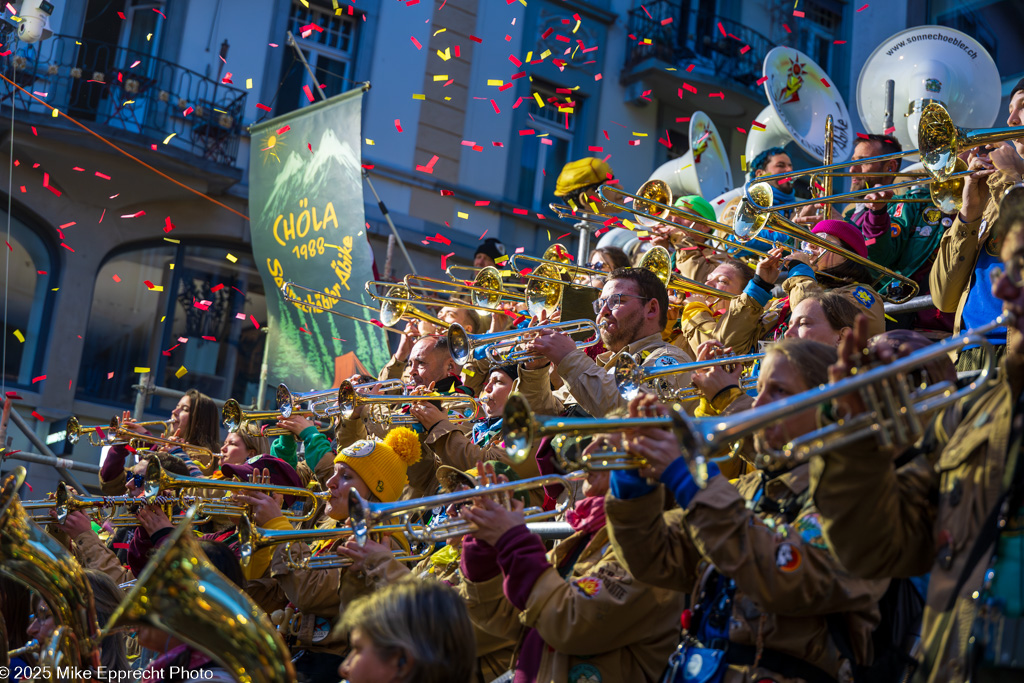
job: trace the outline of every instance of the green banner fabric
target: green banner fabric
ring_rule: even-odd
[[[374,376],[390,357],[385,332],[374,325],[354,321],[286,300],[281,289],[287,282],[320,291],[316,293],[290,287],[289,294],[308,303],[368,320],[378,317],[373,311],[340,301],[344,299],[374,305],[362,287],[372,279],[372,255],[365,232],[360,149],[362,90],[354,90],[252,127],[249,172],[249,203],[253,252],[266,290],[269,325],[268,384],[286,383],[292,391],[328,388],[364,369]]]

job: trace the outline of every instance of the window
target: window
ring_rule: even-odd
[[[182,390],[194,387],[216,398],[236,397],[243,404],[251,403],[258,390],[265,335],[253,323],[254,318],[261,326],[266,319],[266,304],[262,283],[251,256],[238,254],[236,249],[189,245],[144,248],[120,254],[106,262],[99,272],[85,339],[85,347],[78,385],[77,398],[127,407],[135,402],[131,385],[137,381],[136,367],[149,367],[156,385]],[[172,399],[154,398],[149,409],[168,413],[176,402]],[[232,251],[237,261],[232,263],[225,256]]]
[[[807,21],[801,22],[799,32],[797,48],[808,55],[827,73],[832,67],[831,60],[832,48],[835,39],[839,36],[841,20],[841,14],[819,1],[809,0],[802,7]]]
[[[987,2],[966,3],[961,0],[930,0],[928,4],[928,23],[946,26],[962,31],[979,41],[992,56],[1004,81],[1014,82],[1024,70],[1024,62],[1019,39],[1020,26],[1024,23],[1024,5],[1017,0],[991,0]]]
[[[339,94],[350,88],[353,75],[357,32],[357,20],[361,20],[360,15],[337,14],[331,9],[309,2],[308,8],[298,0],[293,0],[288,27],[313,70],[324,94],[329,97]],[[296,57],[293,48],[287,48],[283,54],[282,83],[276,114],[282,114],[295,109],[310,101],[303,87],[308,87],[315,100],[320,99],[314,92],[316,86],[307,71]],[[308,30],[303,36],[303,29],[312,25],[323,30]]]
[[[0,258],[0,286],[7,287],[7,314],[4,332],[4,385],[30,387],[33,378],[43,374],[41,351],[46,348],[46,335],[48,326],[42,323],[48,318],[52,300],[52,288],[57,280],[54,273],[54,259],[45,242],[30,228],[16,218],[11,219],[10,247]],[[0,212],[0,223],[5,233],[4,238],[6,242],[6,212]]]
[[[532,207],[536,211],[542,211],[554,198],[556,180],[562,168],[573,156],[572,144],[577,122],[581,113],[582,103],[577,94],[553,94],[555,90],[534,86],[527,107],[527,117],[523,124],[523,128],[535,130],[535,135],[524,136],[517,201],[520,205]]]

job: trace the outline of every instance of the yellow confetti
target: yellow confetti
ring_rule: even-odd
[[[646,137],[649,135],[645,133],[632,132],[634,133],[631,133],[635,136],[640,137]]]
[[[741,170],[744,172],[748,171],[747,166],[746,159],[745,155],[741,155],[740,158],[740,162]]]
[[[147,42],[150,41],[151,41],[153,35],[152,33],[148,33],[146,37]]]
[[[444,99],[447,101],[451,101],[452,98],[450,96],[446,96]]]
[[[172,138],[176,136],[176,132],[169,134],[163,141],[163,144],[168,144],[168,143]]]
[[[154,285],[151,289],[150,291],[158,292],[162,292],[164,291],[162,286],[158,285]]]
[[[176,264],[172,263],[168,265],[170,270],[174,270],[175,265]]]
[[[162,316],[160,322],[163,323],[165,321],[166,317],[167,316]]]
[[[252,89],[253,85],[253,79],[251,78],[247,78],[246,83],[246,88],[248,89]]]
[[[19,342],[24,343],[25,339],[25,338],[20,330],[16,329],[15,329],[13,333],[16,338],[17,338]]]
[[[649,45],[653,44],[652,43],[652,39],[648,38],[645,38],[642,42],[642,44]]]
[[[457,212],[457,217],[463,219],[468,219],[468,213],[459,211],[461,212]]]
[[[591,201],[590,205],[592,213],[595,214],[600,214],[600,212],[596,203],[596,202]]]
[[[165,241],[176,244],[180,244],[180,240],[172,238],[169,238],[165,237],[164,240]]]
[[[500,86],[504,85],[504,81],[500,79],[488,79],[487,81],[487,85],[490,86]]]
[[[51,113],[52,118],[58,118],[59,116],[59,110],[56,108],[54,108]]]
[[[435,36],[435,37],[441,33],[446,32],[447,29],[446,28],[442,28],[432,34]]]
[[[425,100],[425,94],[413,94],[412,97],[415,100]]]
[[[443,52],[441,50],[437,50],[437,55],[444,61],[448,61],[451,57],[450,48],[446,48]]]
[[[509,259],[508,255],[503,255],[498,258],[494,259],[497,266],[498,265],[504,265],[508,260]]]
[[[138,367],[138,366],[134,368],[134,372],[138,374],[146,373],[150,373],[150,368],[146,367]]]
[[[365,139],[366,144],[369,145],[375,145],[375,144],[374,140],[370,139]]]
[[[529,51],[526,56],[525,63],[529,63],[532,59],[533,52]]]
[[[176,378],[180,378],[179,379],[183,376],[188,372],[185,366],[181,366],[175,373]]]
[[[236,263],[238,259],[233,255],[229,253],[225,255],[227,259],[228,260],[233,263]]]
[[[628,219],[623,219],[622,222],[624,227],[625,227],[630,230],[635,230],[635,225]]]
[[[433,77],[433,81],[436,82],[443,81],[447,81],[449,77],[448,75],[434,75]]]
[[[639,238],[647,237],[650,233],[646,230],[641,230],[636,233]]]
[[[545,50],[541,55],[541,60],[545,59],[551,55],[552,54],[551,50]]]
[[[539,93],[535,91],[533,94],[536,101],[539,107],[542,108],[546,105],[544,103]]]
[[[576,24],[571,32],[575,34],[577,32],[581,25],[581,20],[577,20]]]

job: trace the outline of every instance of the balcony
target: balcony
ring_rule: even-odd
[[[697,87],[702,101],[700,109],[730,117],[742,116],[764,99],[757,81],[761,77],[763,57],[776,45],[762,34],[732,19],[699,10],[683,10],[678,2],[657,0],[630,10],[626,55],[621,81],[627,85],[640,82],[656,97],[678,99],[678,90],[684,81]],[[727,90],[726,97],[718,99],[708,98],[708,93]]]
[[[247,93],[175,64],[122,47],[55,33],[51,38],[34,44],[20,44],[16,52],[3,59],[3,73],[27,91],[100,133],[120,141],[131,141],[142,147],[164,143],[167,147],[186,153],[179,160],[193,163],[220,166],[219,172],[232,175],[238,153]],[[17,110],[43,116],[56,125],[69,125],[49,117],[51,110],[2,81],[0,85],[0,102],[4,107],[15,106]]]

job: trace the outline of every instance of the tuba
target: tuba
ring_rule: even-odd
[[[40,655],[42,661],[53,661],[64,658],[56,656],[59,651],[70,657],[64,665],[99,666],[99,631],[92,592],[81,566],[61,544],[28,518],[16,492],[24,482],[26,473],[24,467],[18,467],[0,484],[0,572],[38,593],[50,609],[57,626],[47,649],[55,652],[51,659],[45,652]]]
[[[187,520],[180,525],[149,561],[131,590],[102,631],[106,635],[119,628],[143,624],[172,635],[214,659],[227,669],[239,683],[290,683],[296,679],[288,649],[262,609],[238,587],[212,565],[191,533],[191,518],[196,513],[194,507],[186,513]]]

